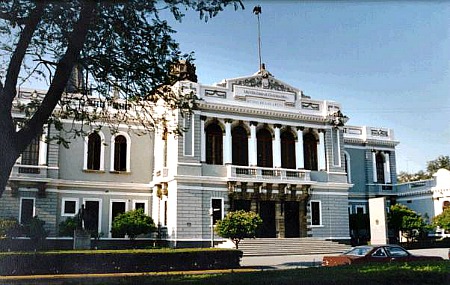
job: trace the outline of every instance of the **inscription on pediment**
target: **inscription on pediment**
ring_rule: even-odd
[[[235,85],[266,89],[279,91],[296,93],[294,89],[281,83],[278,81],[272,78],[263,78],[263,76],[254,76],[256,77],[251,77],[235,81],[232,85],[233,85],[233,90]]]

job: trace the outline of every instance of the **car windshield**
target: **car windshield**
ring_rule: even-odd
[[[362,256],[364,256],[373,249],[371,248],[373,247],[364,246],[362,247],[356,247],[344,253],[344,255]]]

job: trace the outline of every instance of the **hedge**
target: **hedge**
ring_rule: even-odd
[[[16,252],[4,253],[0,253],[0,275],[31,275],[40,274],[103,273],[147,272],[156,271],[160,272],[182,270],[230,269],[237,268],[241,265],[239,263],[242,256],[242,251],[225,249],[177,249],[173,250],[129,250],[105,251],[101,250],[93,251],[36,252],[28,252],[22,253]]]

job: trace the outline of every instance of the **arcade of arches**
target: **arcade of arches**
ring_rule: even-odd
[[[255,122],[246,123],[226,120],[225,124],[214,119],[205,122],[207,118],[203,118],[204,130],[205,164],[247,166],[277,169],[302,169],[315,171],[320,169],[319,160],[320,150],[324,146],[323,138],[320,134],[319,130],[307,129],[300,127],[294,129],[288,126],[259,124]],[[309,196],[309,186],[305,185],[258,183],[252,183],[228,181],[230,210],[244,210],[258,212],[264,222],[257,236],[262,237],[307,237],[307,207]]]

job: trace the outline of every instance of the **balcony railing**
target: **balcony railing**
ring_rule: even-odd
[[[47,172],[48,166],[42,165],[29,165],[15,164],[12,170],[11,175],[11,176],[16,177],[21,177],[40,178],[46,178],[47,176]]]
[[[307,182],[311,181],[310,176],[310,170],[280,169],[244,166],[227,165],[227,178],[231,180],[238,178],[253,180],[264,181],[283,182],[281,181],[294,183],[299,182]]]

